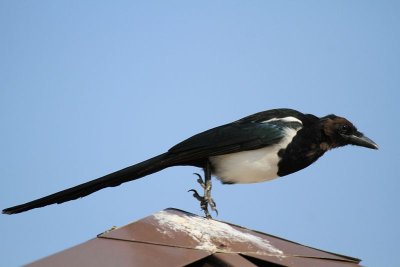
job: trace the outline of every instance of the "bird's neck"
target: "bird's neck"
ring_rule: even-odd
[[[278,165],[279,167],[278,176],[284,176],[293,173],[302,169],[308,166],[313,163],[319,158],[327,151],[332,148],[331,147],[325,138],[317,127],[313,128],[305,128],[301,129],[293,139],[293,142],[290,143],[286,149],[282,149],[279,153],[281,159]]]

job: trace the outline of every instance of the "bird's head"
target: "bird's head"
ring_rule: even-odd
[[[328,149],[348,145],[353,145],[360,146],[373,149],[378,149],[378,145],[373,141],[357,130],[357,129],[351,122],[344,118],[333,115],[329,115],[321,118],[321,129],[324,135],[326,136]]]

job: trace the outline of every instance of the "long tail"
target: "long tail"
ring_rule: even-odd
[[[134,165],[96,179],[76,186],[35,200],[19,205],[5,209],[1,212],[4,214],[14,214],[57,203],[57,204],[83,197],[107,187],[114,187],[126,182],[134,180],[159,171],[168,167],[173,166],[169,153],[165,153]]]

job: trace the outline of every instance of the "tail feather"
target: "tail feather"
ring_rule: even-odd
[[[165,153],[142,162],[93,180],[76,186],[35,200],[19,205],[5,209],[1,212],[4,214],[14,214],[53,204],[57,204],[83,197],[102,189],[109,187],[114,187],[126,182],[141,178],[152,173],[157,172],[168,167],[173,166],[169,160],[170,158],[168,153]]]

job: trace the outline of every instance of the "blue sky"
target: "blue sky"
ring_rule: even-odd
[[[214,181],[214,195],[220,214],[217,219],[248,227],[321,249],[361,258],[366,266],[395,266],[398,258],[400,186],[398,168],[400,160],[398,99],[400,86],[400,5],[397,1],[112,1],[1,1],[0,6],[0,93],[1,167],[0,206],[4,208],[31,200],[81,183],[154,156],[196,133],[266,109],[286,107],[321,116],[333,113],[346,117],[381,146],[379,152],[353,146],[331,151],[309,168],[286,177],[265,183],[227,186]],[[90,239],[114,225],[121,226],[168,207],[173,207],[200,214],[198,204],[186,190],[198,187],[194,173],[199,170],[191,167],[174,167],[116,188],[106,189],[79,200],[35,210],[15,216],[0,215],[1,251],[0,266],[17,266],[49,255]]]

